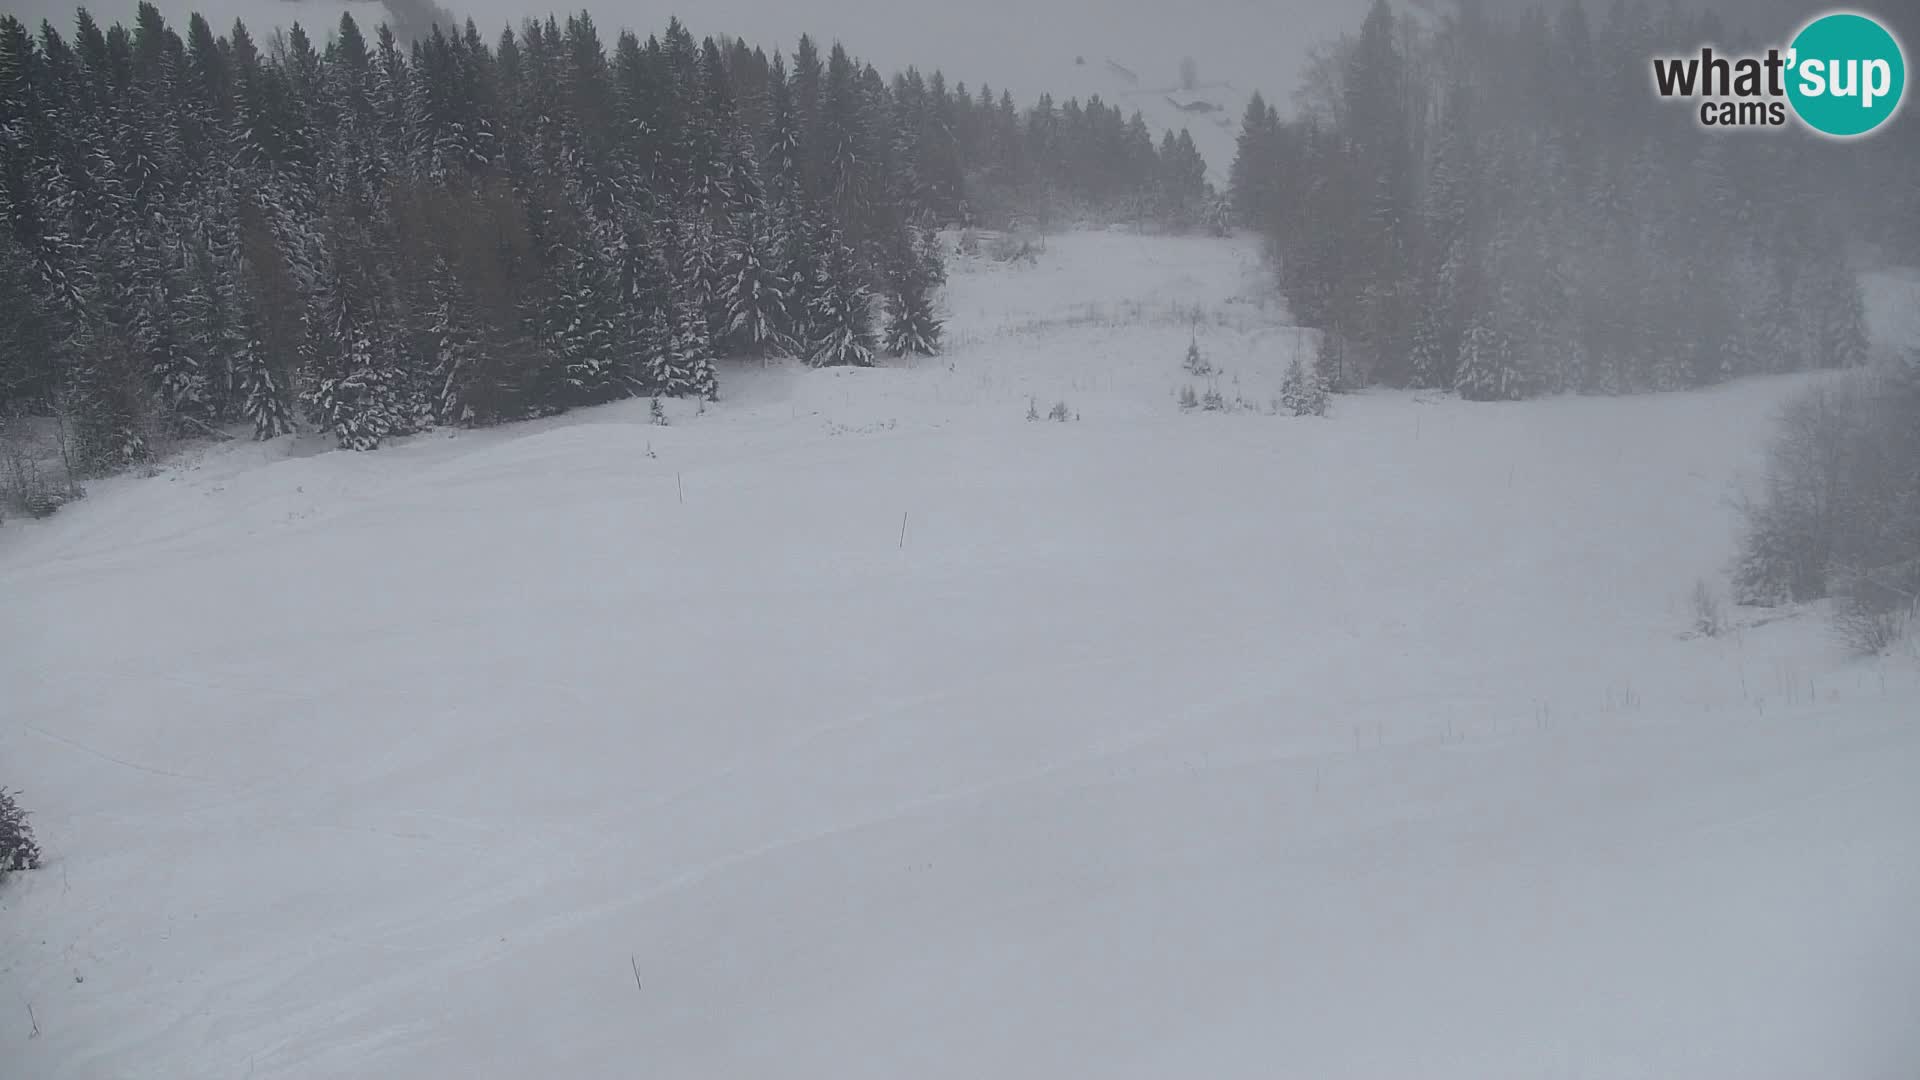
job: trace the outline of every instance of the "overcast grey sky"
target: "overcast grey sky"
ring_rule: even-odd
[[[608,37],[621,26],[652,33],[677,12],[698,36],[728,33],[787,49],[803,30],[823,40],[838,39],[888,72],[911,64],[927,69],[938,67],[976,87],[984,79],[1023,98],[1073,82],[1076,55],[1095,63],[1110,57],[1157,81],[1173,82],[1181,55],[1192,54],[1200,61],[1203,76],[1265,87],[1284,98],[1297,80],[1298,62],[1309,44],[1357,27],[1368,0],[851,0],[586,0]],[[223,32],[237,14],[262,38],[265,27],[297,18],[320,38],[350,6],[362,22],[378,22],[378,5],[328,0],[156,0],[171,19],[198,8]],[[441,0],[457,16],[473,15],[490,36],[528,15],[572,8],[581,0]],[[4,8],[34,21],[50,16],[62,28],[72,25],[71,0],[4,0]],[[131,21],[135,0],[94,0],[89,6],[100,21]]]
[[[1244,90],[1257,87],[1284,105],[1298,84],[1308,48],[1358,27],[1370,0],[585,0],[609,39],[621,26],[652,33],[677,12],[698,36],[732,34],[787,50],[803,30],[827,42],[837,39],[887,72],[904,67],[939,68],[975,87],[984,80],[1025,100],[1045,90],[1062,97],[1102,89],[1095,73],[1075,70],[1074,58],[1082,55],[1095,67],[1110,58],[1138,72],[1150,83],[1173,83],[1181,55],[1196,57],[1204,80],[1230,80]],[[367,0],[157,0],[171,19],[198,8],[223,32],[238,14],[263,38],[271,26],[298,18],[320,38],[350,7],[364,23],[379,22],[383,9]],[[1721,0],[1720,7],[1733,18],[1784,26],[1800,16],[1838,6],[1883,13],[1909,23],[1920,0],[1866,0],[1838,5],[1817,0]],[[489,36],[527,16],[571,8],[575,0],[441,0],[456,16],[474,16]],[[72,24],[71,0],[0,0],[0,7],[35,21],[47,16],[63,27]],[[135,0],[95,0],[91,7],[101,21],[131,20]],[[1497,6],[1528,6],[1537,0],[1481,0]],[[1398,0],[1427,8],[1449,0]],[[1599,14],[1611,0],[1588,0],[1589,9]],[[1903,26],[1911,50],[1920,30]],[[1542,0],[1552,10],[1563,0]]]

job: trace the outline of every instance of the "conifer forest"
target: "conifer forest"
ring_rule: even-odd
[[[1010,95],[907,69],[893,76],[804,36],[787,56],[732,38],[698,40],[678,19],[644,40],[626,30],[607,42],[589,14],[533,20],[489,38],[470,20],[403,43],[386,24],[365,31],[347,12],[319,43],[298,25],[258,42],[241,21],[221,33],[195,14],[181,30],[142,2],[131,25],[102,25],[83,8],[68,30],[0,17],[0,154],[6,223],[0,257],[0,411],[62,416],[82,469],[96,472],[145,458],[159,433],[247,421],[262,439],[307,422],[355,450],[436,425],[492,424],[635,395],[716,397],[715,358],[782,355],[830,366],[939,350],[942,328],[932,300],[945,272],[931,229],[965,220],[1003,223],[1043,205],[1136,220],[1192,223],[1208,212],[1205,164],[1185,132],[1155,138],[1143,122],[1097,100],[1017,105]]]

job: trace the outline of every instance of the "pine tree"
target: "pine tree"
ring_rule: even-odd
[[[770,212],[778,216],[790,216],[805,193],[805,152],[800,115],[794,102],[792,86],[787,77],[784,60],[777,52],[773,57],[768,86],[766,145],[764,171]]]
[[[349,320],[335,332],[339,356],[323,369],[315,371],[300,398],[310,422],[333,435],[341,448],[364,451],[378,448],[386,439],[411,432],[414,411],[406,402],[407,383],[392,354],[391,347],[375,340],[365,329]]]
[[[188,267],[186,251],[170,239],[159,241],[167,245],[160,254],[162,261],[153,281],[144,288],[138,308],[139,335],[146,348],[146,365],[161,409],[170,414],[201,418],[208,414],[209,383],[201,362],[206,353],[189,338],[189,328],[195,320],[197,303],[192,287],[182,280]]]
[[[820,336],[817,315],[822,303],[826,277],[825,256],[837,239],[824,214],[809,204],[802,203],[795,206],[790,217],[781,224],[782,258],[790,290],[786,307],[789,315],[787,336],[805,356],[811,357],[814,344]]]
[[[1241,128],[1236,144],[1236,154],[1229,173],[1229,201],[1237,219],[1255,228],[1267,229],[1273,221],[1275,174],[1279,166],[1277,158],[1279,129],[1268,126],[1267,104],[1259,92],[1255,90],[1243,115]]]
[[[651,381],[660,393],[671,396],[691,396],[711,401],[718,396],[713,345],[706,318],[700,303],[698,284],[683,276],[676,284],[669,334],[664,351],[655,358]]]
[[[706,324],[708,338],[716,340],[726,335],[730,313],[726,274],[721,236],[705,217],[689,216],[678,225],[679,277],[690,299]]]
[[[883,348],[889,356],[936,355],[939,351],[943,324],[935,309],[934,292],[945,279],[944,257],[936,237],[919,228],[907,227],[897,242],[898,248],[890,271],[885,305],[886,321]]]
[[[756,214],[744,218],[740,233],[729,246],[728,256],[720,275],[725,287],[723,299],[726,308],[725,337],[729,349],[743,354],[765,356],[790,349],[786,331],[790,322],[788,308],[790,286],[779,264],[775,235],[764,215]]]
[[[1487,318],[1483,317],[1475,320],[1464,338],[1456,368],[1455,390],[1464,399],[1474,401],[1516,400],[1524,396],[1524,385],[1513,359],[1510,339]]]
[[[250,332],[241,337],[234,360],[243,417],[253,424],[255,438],[264,441],[295,431],[293,419],[287,403],[287,396],[275,375],[273,367],[264,356],[264,349],[257,335]]]
[[[873,363],[874,339],[872,324],[871,299],[852,249],[837,232],[828,238],[811,313],[812,348],[809,360],[816,366],[869,366]]]
[[[1805,270],[1802,293],[1805,298],[1800,309],[1811,355],[1806,358],[1812,366],[1824,368],[1849,368],[1863,366],[1868,359],[1868,341],[1864,306],[1858,282],[1847,266],[1843,255],[1836,254],[1821,261]]]
[[[1296,416],[1325,416],[1328,410],[1331,396],[1326,366],[1322,352],[1328,343],[1324,335],[1310,365],[1295,355],[1283,377],[1280,399],[1281,407]]]

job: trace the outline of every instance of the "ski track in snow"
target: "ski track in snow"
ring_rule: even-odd
[[[1920,1054],[1920,661],[1840,656],[1818,617],[1750,616],[1724,639],[1686,639],[1686,592],[1721,572],[1734,529],[1723,495],[1755,466],[1771,413],[1805,378],[1757,380],[1698,394],[1484,406],[1392,392],[1339,398],[1329,420],[1180,413],[1181,355],[1197,338],[1224,392],[1263,405],[1310,340],[1271,298],[1251,243],[1111,232],[1054,236],[1034,267],[959,261],[947,293],[951,354],[870,371],[728,370],[721,404],[653,427],[641,402],[498,430],[428,434],[373,455],[322,452],[310,439],[205,448],[152,476],[111,479],[49,521],[0,529],[9,707],[0,747],[49,858],[0,894],[0,1058],[32,1078],[453,1076],[868,1077],[1908,1077]],[[1907,342],[1905,277],[1878,275],[1868,290],[1881,343]],[[1078,423],[1025,422],[1027,402],[1068,401]]]

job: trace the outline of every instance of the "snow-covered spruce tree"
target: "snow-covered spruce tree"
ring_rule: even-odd
[[[239,409],[240,353],[249,333],[245,325],[237,241],[232,228],[212,200],[219,196],[213,192],[189,226],[184,243],[187,290],[183,305],[184,331],[189,350],[198,355],[205,382],[205,405],[207,417],[221,422],[233,418]]]
[[[1443,358],[1443,348],[1440,343],[1441,332],[1431,311],[1423,309],[1416,319],[1413,327],[1409,360],[1410,385],[1416,388],[1429,389],[1444,385],[1442,372],[1452,366]]]
[[[1847,264],[1843,253],[1836,253],[1807,270],[1803,290],[1807,295],[1802,311],[1811,355],[1807,359],[1811,366],[1822,368],[1854,368],[1864,366],[1868,358],[1868,339],[1864,306],[1857,280]]]
[[[678,285],[671,318],[670,331],[665,350],[654,359],[651,381],[660,393],[671,396],[691,396],[710,401],[718,396],[713,347],[704,313],[700,305],[696,284],[683,279]]]
[[[765,214],[755,213],[744,217],[738,234],[731,243],[722,270],[726,315],[724,339],[728,353],[765,357],[788,350],[789,302],[790,285],[780,265],[777,239]]]
[[[944,324],[935,310],[934,293],[945,278],[944,258],[936,237],[916,227],[907,226],[888,274],[888,291],[885,301],[886,322],[883,346],[889,356],[937,355]]]
[[[823,213],[803,203],[794,205],[790,216],[781,226],[782,258],[790,291],[787,299],[788,325],[785,332],[802,357],[811,357],[813,344],[816,339],[816,313],[822,298],[825,256],[834,239],[834,234]]]
[[[703,217],[691,216],[679,223],[680,280],[682,288],[705,320],[709,341],[719,341],[726,335],[729,313],[722,235]]]
[[[378,291],[360,272],[363,253],[370,247],[364,230],[353,228],[337,217],[328,219],[316,239],[309,279],[305,337],[302,341],[298,401],[307,420],[333,435],[340,448],[374,450],[388,437],[411,432],[416,410],[408,405],[409,367],[398,336],[382,317]]]
[[[551,256],[559,263],[550,274],[555,289],[542,311],[545,335],[554,359],[553,369],[547,374],[544,405],[555,410],[604,403],[625,391],[621,360],[616,351],[621,314],[613,307],[616,284],[584,242],[576,246],[557,245]]]
[[[294,424],[287,397],[256,333],[247,332],[240,339],[234,360],[242,416],[253,424],[255,439],[263,441],[293,432]]]
[[[139,309],[140,336],[147,350],[146,360],[159,409],[165,414],[205,419],[208,415],[209,382],[201,362],[210,352],[190,335],[196,318],[194,290],[188,280],[191,261],[183,243],[173,237],[159,236],[153,241],[161,246],[156,255],[161,263],[152,282],[145,289]]]
[[[0,295],[13,297],[15,302],[0,304],[0,387],[5,387],[7,402],[15,408],[34,409],[50,407],[59,391],[57,380],[69,363],[66,353],[70,343],[71,325],[46,299],[44,281],[21,245],[16,243],[10,231],[0,226]]]
[[[1485,316],[1475,320],[1465,336],[1456,368],[1455,390],[1463,399],[1475,401],[1517,400],[1525,396],[1524,381],[1514,361],[1510,339]]]
[[[377,342],[365,329],[350,325],[343,329],[338,345],[340,352],[329,368],[311,378],[300,398],[310,422],[332,434],[342,449],[367,450],[377,449],[385,439],[412,432],[413,411],[407,404],[407,382],[403,368],[395,363],[392,343]]]
[[[40,866],[41,854],[27,820],[28,815],[17,803],[13,795],[4,788],[0,788],[0,877],[9,872],[36,869]]]
[[[836,232],[830,237],[826,256],[821,266],[817,293],[813,299],[811,326],[814,336],[809,361],[816,366],[871,366],[874,356],[874,336],[872,324],[871,298],[853,250]]]
[[[1283,378],[1280,397],[1281,407],[1296,416],[1325,416],[1328,410],[1331,396],[1324,366],[1317,354],[1312,363],[1304,362],[1297,355],[1291,362]]]
[[[625,354],[622,365],[624,377],[635,394],[657,395],[665,391],[655,380],[672,339],[673,277],[668,260],[671,252],[655,242],[651,233],[635,224],[627,228],[619,252],[619,316],[625,323],[621,337]]]
[[[467,296],[461,289],[450,268],[442,261],[436,274],[432,296],[433,314],[428,333],[433,344],[433,369],[428,388],[429,401],[436,422],[462,426],[476,421],[475,403],[468,389],[474,382],[474,374],[483,368],[486,360],[476,315]]]

